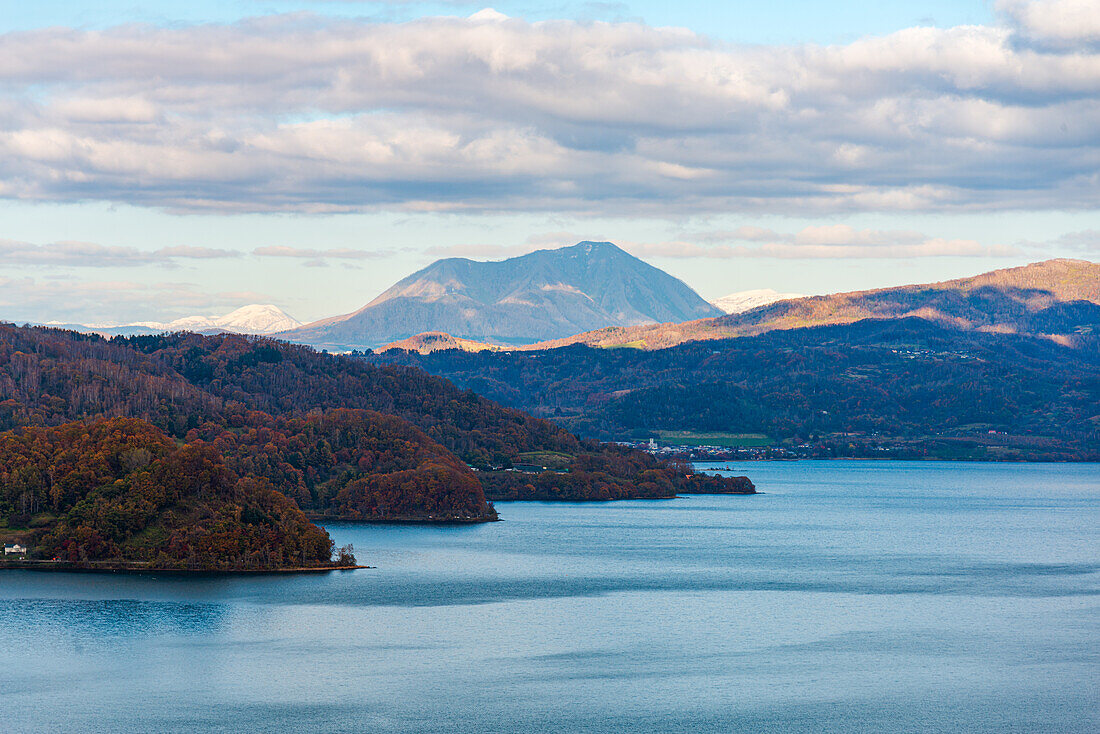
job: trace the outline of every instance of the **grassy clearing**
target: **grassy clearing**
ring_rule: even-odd
[[[682,431],[661,431],[657,434],[660,442],[665,444],[691,446],[715,446],[737,448],[754,448],[771,446],[774,442],[765,434],[713,432],[709,433]]]
[[[553,470],[563,470],[568,468],[574,458],[571,454],[551,451],[536,451],[518,454],[514,462],[518,464],[528,464],[546,467]]]
[[[633,341],[619,344],[609,345],[602,345],[600,348],[608,350],[621,349],[636,349],[641,350],[646,348],[645,338]]]
[[[167,531],[159,526],[151,526],[132,536],[126,541],[125,546],[129,548],[136,549],[142,548],[147,549],[154,549],[167,542],[169,535]]]

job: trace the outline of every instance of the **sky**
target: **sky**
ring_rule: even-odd
[[[247,303],[274,303],[305,322],[357,309],[397,280],[441,257],[501,258],[584,240],[608,240],[681,278],[707,299],[754,288],[823,293],[948,279],[1055,257],[1095,259],[1100,249],[1100,4],[1094,0],[665,2],[445,2],[324,0],[40,1],[5,3],[0,18],[0,320],[110,323],[222,314]]]

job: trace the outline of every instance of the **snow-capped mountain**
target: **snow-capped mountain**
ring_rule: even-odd
[[[287,314],[279,307],[269,304],[253,304],[239,308],[228,314],[219,317],[193,316],[185,317],[168,322],[146,321],[125,324],[91,325],[50,322],[46,325],[109,335],[125,335],[154,333],[168,331],[224,331],[237,333],[262,335],[273,334],[302,326],[302,323]]]
[[[241,333],[256,334],[271,334],[299,327],[302,323],[287,314],[279,307],[269,304],[252,304],[238,309],[216,320],[215,328]]]
[[[741,313],[762,306],[779,301],[804,297],[804,294],[790,293],[781,293],[771,289],[757,289],[733,293],[713,301],[713,305],[729,314]]]
[[[270,334],[299,327],[303,324],[287,314],[277,306],[269,304],[252,304],[237,309],[226,315],[218,317],[193,316],[185,317],[166,323],[158,322],[140,322],[126,325],[144,327],[160,331],[191,331],[220,330],[248,334]]]

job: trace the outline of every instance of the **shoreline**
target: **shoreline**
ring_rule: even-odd
[[[307,519],[316,524],[331,523],[340,523],[370,525],[470,525],[496,522],[500,521],[499,516],[472,518],[427,518],[405,517],[377,519],[351,519],[343,517],[304,512]]]
[[[86,573],[113,573],[143,575],[203,575],[216,576],[278,574],[317,574],[335,571],[346,571],[377,568],[369,565],[315,566],[257,569],[200,569],[151,567],[133,563],[115,563],[105,562],[100,566],[92,566],[60,561],[47,561],[27,560],[25,561],[0,561],[0,571],[61,572]]]
[[[714,464],[740,462],[763,463],[778,463],[807,461],[830,462],[913,462],[975,464],[973,463],[1007,464],[1100,464],[1100,458],[1070,459],[1002,459],[978,458],[946,458],[924,457],[903,458],[885,457],[803,457],[761,458],[740,457],[727,459],[705,458],[686,459],[690,464]]]
[[[490,501],[497,503],[537,502],[548,504],[592,504],[637,501],[664,501],[696,496],[751,496],[765,494],[759,491],[751,492],[680,492],[676,495],[657,497],[631,497],[582,499],[574,498],[570,499],[554,498],[550,499],[544,498],[497,498]]]

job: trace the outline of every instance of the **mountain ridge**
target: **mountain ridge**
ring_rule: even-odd
[[[179,331],[190,331],[201,333],[225,332],[258,335],[269,335],[303,325],[274,304],[250,304],[238,308],[225,315],[216,317],[200,316],[187,316],[168,322],[140,321],[123,324],[81,324],[52,321],[41,325],[107,336],[130,336]]]
[[[827,458],[846,456],[870,458],[1095,461],[1100,458],[1100,306],[1090,303],[1079,325],[1093,327],[1077,335],[1070,346],[1040,336],[958,329],[950,324],[912,317],[776,330],[753,336],[688,342],[662,349],[606,349],[577,344],[551,350],[512,350],[497,352],[438,351],[428,354],[397,350],[363,356],[372,363],[414,365],[510,406],[547,418],[589,438],[644,441],[655,436],[678,435],[732,441],[732,446],[758,446],[743,439],[761,439],[781,452],[776,457]]]
[[[576,344],[603,347],[627,345],[659,350],[687,342],[759,335],[777,329],[791,329],[822,325],[854,323],[867,318],[896,318],[915,317],[951,324],[958,328],[1067,336],[1058,330],[1060,321],[1075,324],[1080,320],[1075,314],[1063,319],[1060,312],[1100,306],[1100,265],[1086,260],[1053,259],[941,282],[873,289],[779,301],[744,312],[678,323],[606,328],[523,346],[526,350],[541,350]]]

